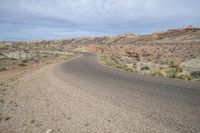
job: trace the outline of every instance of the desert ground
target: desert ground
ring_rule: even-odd
[[[78,132],[82,133],[97,132],[112,132],[116,133],[125,132],[185,132],[200,132],[200,52],[200,29],[189,26],[183,28],[154,33],[147,35],[138,35],[130,34],[115,36],[57,40],[47,41],[49,40],[27,42],[23,41],[17,42],[0,42],[0,132],[5,133],[24,133],[45,132],[49,133],[66,132]]]

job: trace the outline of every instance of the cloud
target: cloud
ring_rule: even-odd
[[[94,35],[118,34],[127,32],[146,33],[151,32],[154,30],[160,30],[172,27],[173,28],[178,26],[179,27],[184,25],[191,24],[199,26],[200,22],[200,13],[199,15],[200,10],[198,6],[200,2],[199,0],[170,0],[166,1],[160,0],[113,0],[53,0],[1,0],[0,11],[0,26],[10,25],[10,27],[4,27],[0,29],[0,33],[9,38],[17,38],[18,33],[25,34],[27,39],[34,39],[38,37],[44,36],[44,38],[51,38],[56,33],[57,33],[56,37],[59,37],[59,32],[61,32],[60,36],[72,37]],[[1,41],[5,38],[0,37]],[[10,33],[12,30],[12,34]],[[67,31],[71,31],[70,33]]]

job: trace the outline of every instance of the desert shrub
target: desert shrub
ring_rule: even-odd
[[[111,59],[109,56],[101,56],[100,58],[100,62],[101,61],[107,65],[109,65],[115,67],[116,67],[117,64],[115,64],[117,63],[112,60]]]
[[[26,64],[22,62],[22,63],[19,64],[19,66],[27,66],[27,64]]]
[[[0,64],[0,71],[2,71],[7,70],[7,69],[6,65],[2,64]]]
[[[124,66],[120,65],[121,64],[116,64],[115,67],[121,69],[123,69]]]
[[[193,81],[200,82],[200,78],[195,78],[197,79],[193,79],[195,80]]]
[[[147,57],[152,55],[146,51],[145,50],[143,54],[142,52],[142,56]]]
[[[177,74],[177,73],[176,69],[171,69],[167,71],[166,70],[167,77],[171,78],[175,78]]]
[[[37,59],[31,59],[35,62],[38,63],[41,62]]]
[[[8,58],[11,60],[18,60],[15,58]]]
[[[28,63],[28,60],[26,59],[21,61],[24,63]]]
[[[55,54],[55,57],[59,57],[59,54]],[[47,57],[47,56],[46,55],[46,57]]]
[[[178,74],[182,72],[183,70],[180,65],[171,64],[170,67],[170,68],[167,72],[166,70],[167,76],[167,77],[172,78],[179,78]]]
[[[100,56],[100,61],[105,62],[107,61],[107,56]]]
[[[171,68],[175,69],[177,73],[178,72],[182,72],[183,70],[180,65],[175,64],[171,64],[170,67]]]
[[[129,68],[127,65],[123,65],[123,67],[121,64],[120,69],[121,69],[128,72],[133,72],[133,69]]]
[[[101,61],[105,64],[119,69],[130,72],[133,72],[133,69],[128,67],[127,65],[123,65],[119,63],[114,59],[109,57],[110,56],[100,56],[100,61]]]
[[[200,78],[200,70],[195,70],[197,71],[193,71],[189,74],[194,78]]]
[[[187,80],[191,80],[191,77],[190,76],[185,74],[180,74],[182,75],[176,76],[177,78]]]
[[[164,75],[159,71],[153,71],[149,74],[152,76],[158,76],[163,77]]]
[[[143,66],[142,65],[141,70],[149,70],[151,69],[147,66]]]

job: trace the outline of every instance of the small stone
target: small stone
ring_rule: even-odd
[[[3,105],[4,101],[2,98],[0,101]]]
[[[67,117],[68,121],[69,120],[73,119],[71,117]]]
[[[89,123],[85,123],[86,128],[87,127],[91,125]]]
[[[34,121],[32,118],[31,123],[35,123],[35,119]]]
[[[6,121],[11,119],[11,117],[6,117],[5,120]]]
[[[54,131],[52,129],[48,129],[46,132],[47,133],[52,133]]]

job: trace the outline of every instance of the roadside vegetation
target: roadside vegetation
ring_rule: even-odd
[[[112,67],[115,68],[128,72],[136,72],[142,74],[148,75],[151,76],[155,76],[164,77],[180,79],[185,80],[189,80],[193,81],[200,82],[200,70],[194,70],[189,72],[185,72],[181,65],[176,64],[171,63],[168,67],[163,70],[157,69],[151,66],[145,65],[143,65],[139,67],[137,67],[137,62],[136,65],[131,65],[127,63],[127,62],[123,60],[119,57],[117,57],[110,55],[100,55],[99,58],[100,61],[104,64]],[[141,64],[139,61],[138,64]]]
[[[0,71],[4,71],[8,69],[7,68],[5,64],[0,64]]]
[[[72,46],[68,45],[61,44],[57,42],[53,42],[43,41],[41,42],[30,43],[28,42],[0,42],[0,72],[16,68],[28,66],[34,64],[45,64],[53,61],[71,58],[71,56],[74,56],[75,54],[68,51],[72,49]]]
[[[100,61],[103,63],[112,67],[120,69],[124,71],[131,72],[136,72],[134,69],[130,68],[126,65],[121,64],[112,58],[108,56],[103,55],[101,56],[100,57]]]

